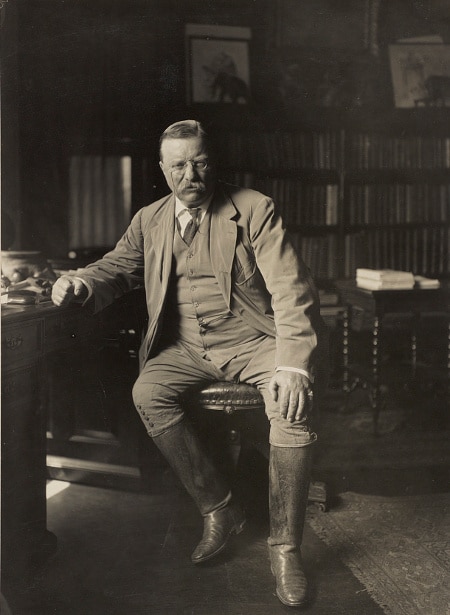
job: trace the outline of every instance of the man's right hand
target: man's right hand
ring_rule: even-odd
[[[81,280],[81,279],[71,276],[63,275],[54,283],[52,290],[52,300],[55,305],[64,307],[72,302],[83,302],[88,296],[88,290]]]

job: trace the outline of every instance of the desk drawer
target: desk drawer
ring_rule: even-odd
[[[2,360],[4,367],[8,370],[13,368],[18,364],[31,360],[35,357],[43,354],[43,336],[44,326],[42,320],[32,320],[34,321],[25,322],[18,325],[4,327],[1,336]]]
[[[91,342],[94,331],[94,320],[91,315],[76,314],[59,314],[47,319],[45,327],[46,345],[46,350],[49,351],[69,349],[73,346],[86,344]]]

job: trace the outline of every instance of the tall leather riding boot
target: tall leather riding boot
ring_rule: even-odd
[[[305,603],[307,599],[307,582],[303,569],[300,550],[308,496],[313,446],[309,446],[296,448],[292,447],[287,448],[271,446],[269,462],[269,489],[270,535],[268,541],[272,572],[276,578],[276,592],[279,599],[286,606],[299,606]]]
[[[196,564],[210,559],[218,554],[224,549],[231,534],[241,532],[245,523],[245,517],[243,512],[237,504],[232,501],[230,491],[208,457],[192,427],[187,420],[183,420],[166,432],[153,438],[155,443],[169,463],[184,486],[195,502],[204,519],[204,527],[202,539],[194,551],[191,557],[192,562]]]

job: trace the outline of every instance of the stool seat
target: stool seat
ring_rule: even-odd
[[[196,400],[200,407],[207,410],[219,410],[227,414],[231,414],[242,409],[255,410],[264,410],[264,401],[262,395],[256,387],[248,384],[243,383],[223,382],[219,381],[211,384],[196,392]]]
[[[234,423],[234,419],[238,419],[239,414],[244,414],[246,410],[258,411],[264,411],[264,400],[262,395],[256,387],[249,384],[220,381],[216,381],[199,390],[197,390],[191,399],[199,409],[209,411],[218,411],[227,415],[234,415],[230,421]],[[323,482],[316,481],[312,481],[309,488],[309,493],[308,500],[318,506],[320,510],[325,511],[327,508],[327,500],[326,487]],[[230,429],[229,440],[230,445],[240,444],[241,440],[236,429]],[[267,449],[262,452],[268,458],[268,443]]]

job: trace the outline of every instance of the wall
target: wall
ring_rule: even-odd
[[[2,214],[2,250],[10,247],[13,242],[20,245],[20,230],[21,226],[19,214],[20,193],[19,170],[19,142],[18,101],[17,38],[18,19],[17,8],[14,4],[8,12],[8,28],[4,27],[6,12],[5,8],[0,9],[0,17],[2,24],[2,29],[0,41],[2,85],[1,92],[1,107],[2,111],[1,124],[2,147],[1,154],[2,171],[1,192]]]
[[[20,138],[12,130],[9,137],[12,150],[19,144],[20,190],[11,183],[9,202],[17,201],[17,209],[25,223],[20,225],[20,247],[43,249],[48,256],[65,256],[68,247],[67,224],[67,157],[71,151],[122,151],[127,148],[154,156],[157,137],[168,123],[192,113],[201,118],[224,124],[234,121],[229,108],[215,107],[191,109],[185,103],[184,24],[188,22],[243,26],[252,28],[251,65],[253,104],[240,115],[241,121],[250,122],[263,111],[279,118],[281,106],[276,89],[276,56],[273,52],[273,34],[276,2],[272,0],[210,0],[204,3],[192,0],[23,0],[9,0],[14,10],[6,14],[6,32],[14,31],[14,13],[18,20],[18,56],[2,60],[13,71],[15,61],[18,71],[18,105]],[[432,33],[438,28],[450,41],[448,14],[441,20],[447,4],[440,1],[398,0],[394,2],[381,2],[379,34],[383,61],[387,43],[400,37]],[[390,106],[392,101],[388,76],[385,71],[381,77],[381,87],[376,90],[377,101]],[[139,206],[144,196],[138,189],[135,206]],[[309,50],[299,50],[307,60]]]

